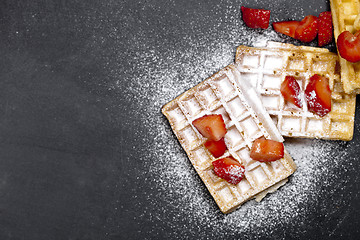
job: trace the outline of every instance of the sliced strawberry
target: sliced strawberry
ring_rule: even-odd
[[[269,25],[270,15],[270,10],[256,9],[249,8],[242,6],[241,9],[242,13],[242,17],[246,25],[251,28],[260,28],[267,29]]]
[[[316,38],[318,31],[318,22],[317,17],[311,15],[307,15],[301,22],[300,20],[300,25],[296,28],[295,33],[295,38],[303,42],[310,42]]]
[[[215,141],[218,141],[225,136],[226,132],[227,132],[225,124],[223,119],[221,115],[219,114],[213,114],[211,115],[205,115],[193,121],[192,123],[199,132],[205,137]]]
[[[300,24],[300,22],[298,21],[284,21],[280,22],[274,22],[273,25],[274,30],[277,32],[284,34],[293,38],[295,38],[295,31]]]
[[[262,162],[268,162],[277,160],[283,158],[284,154],[284,146],[282,142],[278,142],[276,141],[263,138],[260,138],[255,140],[252,146],[250,154],[250,157],[255,160]]]
[[[300,97],[300,90],[301,90],[299,85],[295,78],[291,76],[286,76],[284,81],[282,82],[280,90],[285,100],[291,103],[300,108],[302,107],[302,105]]]
[[[353,35],[353,34],[348,31],[343,31],[339,36],[337,40],[337,46],[340,56],[350,62],[356,62],[360,61],[360,31],[359,31]]]
[[[331,91],[329,87],[329,81],[326,77],[315,74],[309,80],[309,82],[305,90],[305,99],[306,99],[309,111],[310,111],[322,117],[324,116],[331,111]]]
[[[224,139],[225,138],[223,138],[218,141],[210,140],[210,139],[206,141],[204,145],[210,152],[215,158],[217,158],[223,155],[227,149]]]
[[[318,20],[318,46],[324,46],[328,44],[332,41],[333,37],[333,28],[331,12],[329,11],[324,12],[320,13]]]
[[[237,184],[243,179],[245,170],[244,166],[243,166],[232,157],[227,157],[225,158],[219,159],[215,161],[212,163],[214,167],[214,171],[217,176],[223,179],[232,184]]]

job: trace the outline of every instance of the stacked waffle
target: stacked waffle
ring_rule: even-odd
[[[218,205],[222,212],[226,213],[236,208],[246,201],[252,198],[259,200],[268,193],[276,190],[286,182],[288,177],[295,171],[296,166],[289,154],[285,151],[284,158],[271,162],[261,162],[255,161],[248,155],[255,140],[262,137],[282,142],[282,135],[290,137],[317,138],[339,140],[352,140],[354,121],[356,95],[345,93],[340,77],[338,56],[325,49],[270,42],[265,47],[257,48],[239,46],[236,53],[235,63],[228,66],[170,102],[163,107],[162,111],[169,121],[170,125],[193,165]],[[231,156],[245,167],[245,174],[243,179],[236,185],[227,182],[216,175],[212,163],[217,160],[204,146],[206,140],[192,124],[194,120],[209,114],[221,114],[228,130],[225,136],[225,141],[228,149],[221,158]],[[296,108],[286,103],[280,92],[280,85],[286,76],[290,75],[295,77],[302,90],[307,85],[309,77],[315,74],[319,74],[327,77],[332,91],[331,100],[332,109],[330,113],[321,118],[309,111],[302,96],[303,108]]]
[[[261,200],[267,193],[275,191],[287,182],[287,178],[296,170],[296,166],[286,149],[282,158],[269,162],[259,162],[250,157],[250,153],[255,141],[260,138],[270,139],[279,142],[283,142],[283,136],[301,138],[314,138],[350,141],[353,136],[356,98],[356,93],[360,92],[360,63],[351,63],[326,49],[293,45],[289,44],[269,42],[266,46],[256,48],[244,46],[239,46],[236,52],[235,63],[231,64],[212,76],[176,98],[163,107],[162,111],[169,121],[171,127],[194,167],[215,200],[222,212],[226,213],[238,207],[247,200],[254,198]],[[315,75],[324,77],[328,79],[331,92],[331,111],[324,116],[315,115],[309,108],[304,94],[299,94],[300,108],[288,103],[284,98],[281,92],[281,85],[289,75],[297,82],[302,93],[309,84],[309,79]],[[218,158],[213,156],[205,146],[206,139],[193,125],[193,121],[211,113],[221,115],[228,130],[224,138],[227,150]],[[360,29],[360,5],[359,0],[330,0],[334,26],[335,40],[341,32],[346,30],[353,33]],[[236,184],[230,183],[219,177],[214,170],[214,162],[229,157],[233,159],[246,168],[242,181]]]
[[[235,64],[241,75],[244,80],[250,82],[259,94],[263,104],[275,122],[279,130],[283,136],[291,137],[316,138],[338,140],[351,140],[353,135],[356,96],[353,94],[346,94],[341,83],[339,69],[338,70],[339,59],[337,55],[323,48],[306,47],[280,43],[269,42],[265,48],[253,48],[240,45],[237,49]],[[299,108],[287,103],[282,96],[280,92],[280,85],[287,75],[294,76],[303,91],[307,85],[310,77],[315,74],[326,76],[329,80],[329,86],[331,91],[332,111],[323,117],[321,117],[309,111],[303,95],[301,97],[302,107]]]

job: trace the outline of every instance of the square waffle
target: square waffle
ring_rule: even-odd
[[[359,0],[330,0],[330,4],[333,22],[334,28],[334,35],[336,42],[339,35],[344,31],[349,31],[354,34],[358,29],[354,28],[354,24],[355,20],[360,13],[360,4]],[[350,92],[360,93],[360,62],[352,63],[340,57],[341,74],[341,78],[343,83],[344,89],[346,93],[352,93]]]
[[[255,48],[244,46],[239,46],[236,53],[235,66],[239,71],[243,79],[251,83],[256,89],[266,109],[274,121],[283,136],[293,137],[316,138],[338,140],[351,140],[353,136],[354,120],[355,113],[356,95],[352,94],[346,94],[343,89],[338,68],[338,56],[334,53],[329,52],[328,49],[302,46],[296,46],[289,44],[270,42],[264,48]],[[280,85],[287,75],[295,77],[299,84],[302,92],[306,89],[309,78],[315,74],[326,76],[329,80],[330,89],[332,90],[332,108],[331,112],[323,117],[321,117],[308,111],[306,102],[302,93],[301,98],[303,107],[301,109],[285,102],[280,91]]]
[[[210,192],[222,212],[226,213],[236,208],[246,201],[254,197],[260,199],[268,192],[272,192],[285,183],[287,179],[296,169],[295,163],[285,149],[285,157],[273,162],[260,162],[252,160],[249,155],[252,144],[256,139],[262,137],[283,142],[282,137],[263,106],[254,89],[241,79],[239,71],[233,65],[229,65],[220,71],[162,107],[162,112],[168,119],[171,127],[188,156],[192,164]],[[235,185],[229,183],[214,174],[212,162],[216,160],[204,146],[206,140],[196,129],[192,124],[192,121],[206,114],[222,114],[227,130],[225,141],[228,149],[222,157],[232,156],[245,167],[245,176],[241,182]]]

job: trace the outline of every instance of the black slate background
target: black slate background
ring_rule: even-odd
[[[222,14],[225,5],[271,8],[266,1],[101,1],[62,1],[1,1],[0,8],[0,239],[163,239],[174,229],[159,221],[154,222],[143,216],[141,206],[146,204],[149,185],[144,179],[152,176],[143,174],[147,166],[137,158],[147,156],[152,136],[143,124],[142,110],[135,98],[138,90],[133,88],[133,81],[139,73],[136,67],[137,53],[155,49],[165,58],[168,51],[187,51],[191,48],[201,52],[205,44],[212,42],[217,47],[217,33],[207,37],[207,42],[202,42],[202,31],[206,32]],[[355,239],[359,232],[360,215],[359,182],[360,163],[354,162],[354,168],[344,173],[355,181],[335,190],[335,194],[348,200],[333,214],[326,214],[326,209],[333,205],[325,199],[338,199],[331,190],[323,199],[307,226],[308,232],[297,232],[297,226],[284,227],[263,238],[322,239]],[[275,1],[280,8],[272,13],[272,19],[292,19],[294,15],[317,14],[330,8],[327,1],[313,3],[291,0],[287,1]],[[360,137],[356,130],[354,140],[346,146],[350,156],[358,156]],[[199,40],[198,46],[192,46],[181,40],[185,35]],[[178,234],[178,238],[197,238],[190,233],[195,230],[189,225],[189,233]],[[233,46],[241,44],[247,32],[240,34]],[[111,89],[115,82],[120,82],[121,88]],[[213,238],[216,230],[206,229]],[[189,224],[184,215],[181,224]],[[149,62],[149,66],[156,69],[156,63]],[[357,99],[357,115],[359,115],[359,99]],[[161,124],[168,124],[163,117]],[[328,47],[334,51],[334,43]],[[231,21],[221,23],[229,26]],[[284,37],[287,42],[296,42]],[[164,203],[164,208],[171,208]]]

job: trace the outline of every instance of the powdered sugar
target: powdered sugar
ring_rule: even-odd
[[[343,145],[336,142],[313,140],[287,139],[286,147],[297,163],[298,169],[290,179],[289,183],[276,192],[266,197],[262,202],[258,203],[251,201],[245,204],[237,210],[227,215],[220,213],[212,199],[196,175],[186,156],[179,151],[179,145],[172,134],[161,134],[164,139],[158,139],[156,146],[166,150],[156,153],[158,162],[150,166],[150,171],[159,190],[159,197],[166,202],[167,206],[173,206],[168,209],[162,207],[163,202],[151,202],[164,211],[153,214],[149,217],[162,219],[163,223],[170,224],[167,214],[176,217],[170,221],[178,231],[188,232],[189,226],[183,226],[183,229],[178,229],[181,222],[176,216],[181,217],[187,216],[189,221],[194,223],[200,228],[218,229],[214,231],[198,232],[198,238],[221,236],[241,234],[256,237],[263,236],[277,228],[287,225],[296,225],[300,222],[305,222],[322,193],[322,189],[340,180],[334,172],[338,168],[349,165],[346,155],[333,157]],[[168,231],[169,237],[176,238],[176,234]],[[170,129],[166,127],[162,130]]]
[[[283,41],[283,38],[270,29],[247,31],[240,20],[240,9],[222,4],[219,8],[226,8],[226,14],[220,17],[217,25],[210,26],[209,31],[202,36],[184,35],[177,48],[168,49],[157,46],[149,46],[141,40],[135,43],[142,51],[135,54],[136,63],[132,66],[131,73],[136,69],[136,76],[129,84],[124,92],[126,98],[133,98],[147,132],[144,137],[148,143],[145,150],[149,155],[140,159],[144,163],[145,169],[141,176],[152,188],[144,191],[148,204],[135,202],[135,207],[143,209],[143,214],[137,218],[152,222],[159,227],[147,232],[150,239],[161,233],[167,239],[181,239],[195,237],[199,239],[216,239],[234,236],[257,238],[277,233],[276,238],[281,239],[285,234],[275,229],[297,226],[297,234],[307,231],[310,213],[317,207],[317,202],[325,189],[337,182],[346,182],[350,179],[338,179],[336,172],[352,168],[353,158],[348,157],[346,153],[347,148],[355,147],[346,143],[329,141],[298,139],[286,139],[285,146],[296,162],[298,169],[287,184],[258,203],[251,200],[232,213],[225,215],[221,213],[193,168],[177,140],[164,116],[159,112],[162,106],[186,90],[192,87],[233,61],[236,45],[262,45],[265,40]],[[122,88],[120,84],[114,83],[109,89]],[[190,21],[189,28],[196,28],[196,22]],[[126,72],[114,73],[114,76],[130,74]]]

